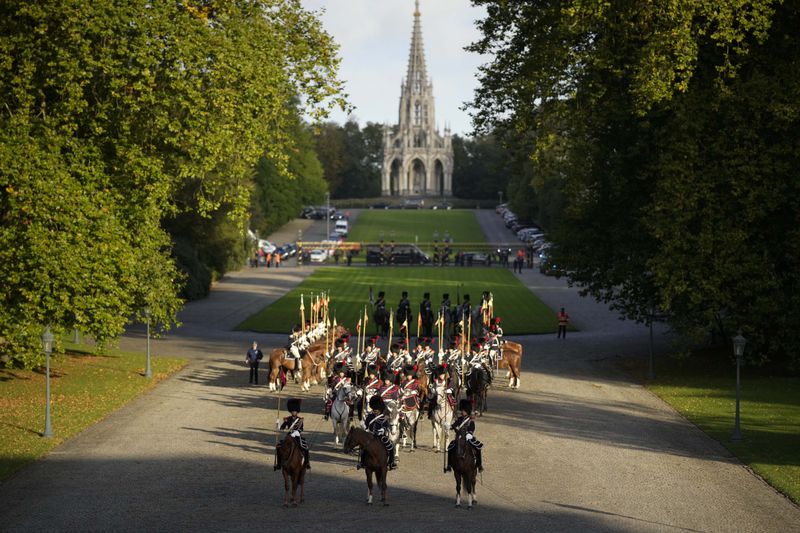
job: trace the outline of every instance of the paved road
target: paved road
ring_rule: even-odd
[[[229,331],[242,317],[281,295],[311,271],[284,267],[239,271],[217,284],[210,299],[190,304],[182,314],[185,327],[155,343],[155,353],[186,356],[193,360],[187,369],[0,485],[0,531],[80,530],[154,530],[233,531],[277,528],[283,531],[405,530],[420,527],[433,530],[556,531],[800,531],[800,510],[743,467],[721,447],[640,386],[614,371],[607,361],[621,355],[645,353],[647,337],[644,328],[627,323],[553,279],[528,270],[520,278],[551,306],[567,306],[581,331],[559,341],[552,335],[519,338],[526,348],[522,389],[513,392],[498,383],[489,398],[491,411],[479,420],[477,434],[485,443],[485,473],[478,488],[479,506],[472,512],[453,510],[454,486],[452,476],[441,474],[441,455],[432,453],[430,427],[422,423],[419,451],[401,454],[400,469],[390,474],[390,507],[366,507],[363,473],[331,443],[331,430],[319,415],[321,389],[304,394],[307,435],[313,447],[306,502],[300,509],[281,509],[282,480],[271,471],[276,398],[261,387],[248,387],[242,359],[250,334]],[[127,347],[143,348],[143,339],[136,332],[123,341]],[[656,336],[659,353],[668,348],[668,337],[662,331]],[[264,339],[277,345],[284,340],[275,335]]]

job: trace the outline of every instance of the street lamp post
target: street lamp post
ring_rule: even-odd
[[[736,336],[732,339],[733,343],[734,354],[736,359],[736,399],[735,422],[735,427],[731,439],[732,441],[739,442],[743,440],[740,429],[740,364],[743,357],[746,341],[742,334],[740,329]]]
[[[51,414],[50,373],[50,356],[52,352],[52,347],[54,338],[48,325],[44,331],[41,338],[46,356],[46,402],[45,427],[43,437],[48,438],[52,438]]]
[[[150,325],[151,311],[149,306],[144,307],[144,313],[146,320],[146,335],[147,339],[146,350],[146,365],[145,378],[152,378],[151,363],[150,332]]]
[[[499,199],[499,204],[502,204],[503,202],[503,194],[502,190],[500,191],[498,191]]]

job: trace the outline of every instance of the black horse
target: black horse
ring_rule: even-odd
[[[373,314],[373,318],[375,322],[377,335],[382,336],[388,336],[389,330],[390,325],[389,314],[385,307],[379,305],[375,310]]]
[[[466,378],[467,386],[467,396],[471,401],[479,417],[484,411],[488,410],[487,397],[487,393],[490,382],[489,376],[485,369],[481,368],[474,368]]]

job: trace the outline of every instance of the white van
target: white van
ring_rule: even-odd
[[[335,221],[335,225],[334,230],[335,233],[344,237],[347,237],[349,227],[348,220],[343,219]]]

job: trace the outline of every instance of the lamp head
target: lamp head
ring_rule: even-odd
[[[742,335],[741,330],[739,330],[736,336],[731,340],[733,341],[734,353],[737,359],[741,358],[743,356],[745,347],[747,341]]]
[[[46,326],[41,338],[43,345],[44,351],[48,354],[52,353],[52,349],[54,337],[50,330],[49,326]]]

